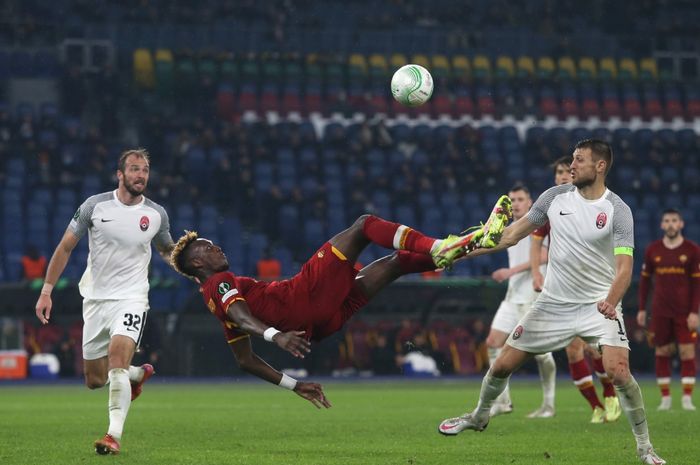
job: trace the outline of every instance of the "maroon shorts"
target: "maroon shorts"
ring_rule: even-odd
[[[653,312],[649,328],[649,333],[652,345],[656,347],[667,345],[672,343],[685,344],[694,344],[697,340],[697,331],[690,331],[687,324],[687,315],[667,317],[668,316],[656,316]]]
[[[347,261],[341,252],[334,248],[327,242],[304,264],[300,272],[295,278],[294,287],[308,293],[308,308],[303,309],[307,322],[307,332],[312,339],[319,340],[328,336],[342,328],[343,324],[367,303],[367,299],[355,283],[357,272],[354,268],[354,264]]]

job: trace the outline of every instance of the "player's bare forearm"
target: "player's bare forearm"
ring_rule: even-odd
[[[633,257],[629,255],[618,255],[615,257],[616,263],[616,273],[608,294],[606,301],[615,308],[619,304],[630,285],[632,276]]]
[[[282,377],[281,374],[253,352],[251,342],[249,337],[245,337],[230,344],[233,353],[240,368],[247,372],[273,384],[278,385]]]
[[[269,326],[253,316],[246,302],[242,300],[239,300],[230,305],[227,311],[228,317],[237,325],[239,329],[251,335],[262,337],[264,332]]]
[[[170,244],[163,246],[158,247],[158,251],[161,256],[165,262],[175,269],[171,259],[171,254],[174,248],[174,243],[170,243]]]
[[[67,230],[60,242],[57,246],[49,262],[44,282],[51,284],[55,284],[58,280],[63,272],[72,253],[79,240],[80,239],[71,232]]]

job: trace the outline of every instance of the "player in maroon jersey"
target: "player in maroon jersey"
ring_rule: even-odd
[[[583,339],[576,337],[565,349],[569,365],[570,374],[576,387],[587,401],[592,409],[591,423],[597,424],[615,421],[621,416],[622,410],[613,385],[604,368],[601,354],[586,343]],[[530,260],[534,290],[540,292],[544,283],[544,277],[540,271],[541,251],[545,239],[549,236],[550,230],[549,221],[532,233]],[[551,164],[555,179],[555,185],[571,183],[570,169],[571,157],[566,156],[558,159]],[[603,386],[604,404],[599,399],[590,369],[585,358],[586,353],[590,358],[595,372]]]
[[[349,228],[330,239],[304,264],[300,272],[291,279],[274,282],[264,282],[230,273],[227,259],[220,247],[192,232],[188,232],[179,239],[172,254],[172,262],[179,272],[199,283],[207,307],[220,321],[235,358],[242,369],[267,381],[292,390],[318,407],[330,407],[321,386],[315,383],[299,382],[269,366],[252,351],[250,335],[259,336],[298,357],[303,357],[310,349],[310,339],[319,340],[339,330],[343,324],[383,288],[402,275],[433,270],[439,266],[447,267],[478,245],[486,247],[496,243],[510,216],[510,200],[504,195],[498,202],[485,226],[465,236],[451,236],[443,240],[436,240],[408,227],[370,215],[363,215]],[[371,243],[398,250],[357,271],[353,266],[363,249]]]
[[[662,398],[658,410],[669,410],[671,406],[670,384],[671,374],[671,357],[674,353],[676,342],[681,362],[681,380],[683,388],[682,408],[686,410],[695,410],[691,397],[695,381],[696,370],[695,361],[695,347],[699,322],[698,313],[700,305],[700,249],[697,244],[683,237],[682,232],[684,224],[680,211],[674,209],[667,209],[662,213],[661,228],[664,232],[663,238],[653,242],[646,248],[639,288],[639,309],[636,320],[640,326],[645,326],[647,322],[646,303],[652,277],[654,281],[651,319],[648,326],[650,338],[655,348],[657,382],[661,390]]]

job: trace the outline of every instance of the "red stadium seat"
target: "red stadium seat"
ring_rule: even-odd
[[[618,117],[622,116],[622,110],[618,99],[612,98],[608,98],[603,100],[603,109],[602,114],[607,118],[614,117]]]
[[[544,116],[559,116],[559,109],[558,105],[556,101],[553,97],[543,97],[540,102],[540,107],[539,105],[540,113]]]
[[[564,117],[579,117],[579,108],[578,103],[575,99],[571,98],[563,98],[561,102],[561,115]]]
[[[680,118],[684,117],[685,112],[682,105],[680,101],[676,100],[668,100],[666,102],[665,115],[667,119]]]
[[[480,115],[495,115],[496,111],[494,101],[492,97],[487,95],[478,97],[477,102],[477,110]]]
[[[453,109],[452,102],[449,96],[442,94],[440,94],[433,97],[433,113],[436,117],[444,114],[449,115],[453,115]]]
[[[626,99],[624,102],[624,114],[626,118],[637,118],[642,116],[642,109],[641,105],[639,101],[635,99]]]
[[[663,108],[660,100],[656,99],[650,99],[645,102],[644,107],[644,117],[648,119],[655,118],[663,116]]]
[[[581,115],[584,117],[598,117],[602,115],[597,99],[591,98],[587,98],[583,100],[581,111]]]

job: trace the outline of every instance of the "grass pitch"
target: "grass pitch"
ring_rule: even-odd
[[[495,418],[484,433],[466,431],[454,438],[438,435],[437,426],[443,418],[460,414],[477,401],[479,380],[393,381],[379,382],[325,383],[326,392],[334,407],[322,412],[292,393],[263,383],[149,383],[129,412],[120,456],[96,456],[91,443],[106,432],[107,423],[107,390],[89,391],[80,385],[0,385],[0,465],[147,464],[236,464],[269,465],[296,464],[342,465],[395,464],[414,465],[485,464],[576,464],[616,465],[637,463],[631,430],[624,416],[614,424],[590,425],[590,409],[569,381],[560,377],[557,392],[557,416],[552,419],[527,420],[524,415],[539,405],[541,395],[537,381],[513,381],[514,413]],[[642,383],[654,446],[670,465],[698,464],[700,452],[696,433],[700,430],[700,412],[684,412],[679,407],[679,386],[674,386],[674,409],[669,412],[655,412],[660,396],[652,381]]]

